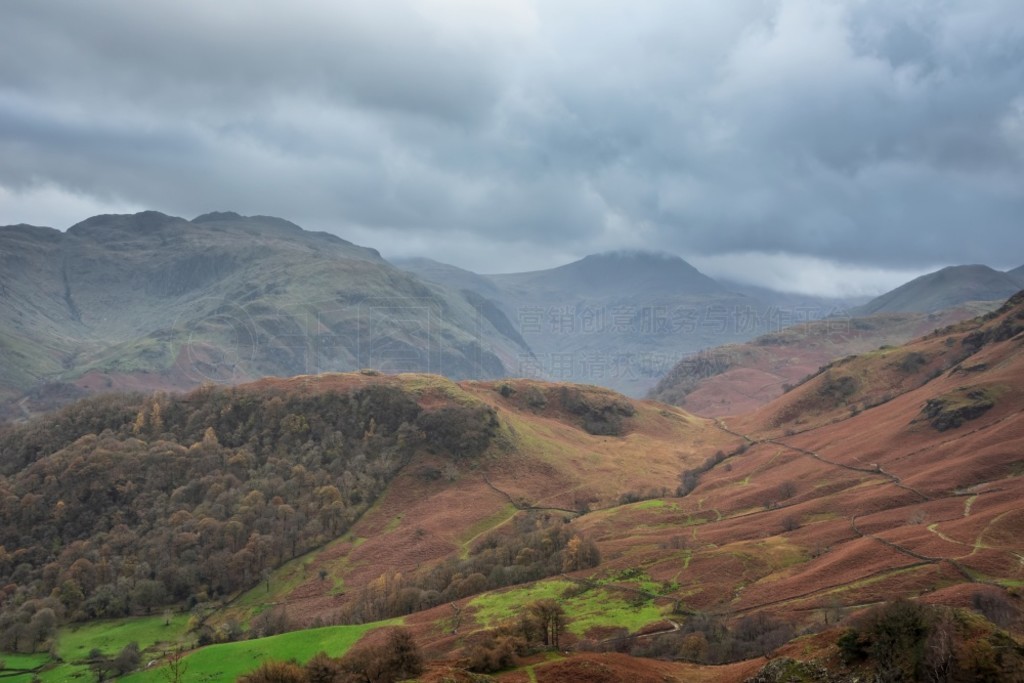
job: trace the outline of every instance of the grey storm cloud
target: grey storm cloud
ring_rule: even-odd
[[[423,254],[483,271],[544,266],[598,250],[636,247],[666,250],[716,263],[729,254],[786,256],[785,264],[820,263],[910,271],[950,263],[979,262],[1008,267],[1024,262],[1024,8],[1020,0],[849,0],[767,0],[760,2],[541,0],[397,0],[379,3],[101,0],[10,0],[0,5],[0,212],[32,208],[42,215],[0,215],[0,222],[39,222],[63,214],[56,205],[151,208],[188,216],[215,209],[278,215],[401,255]]]

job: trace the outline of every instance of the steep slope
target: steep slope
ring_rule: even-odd
[[[1006,272],[1011,277],[1017,282],[1019,287],[1024,288],[1024,265],[1023,265]]]
[[[1003,300],[1021,289],[1021,284],[1015,277],[982,265],[965,265],[948,267],[915,279],[853,310],[853,315],[864,316],[880,313],[909,312],[935,312],[973,301],[988,301]]]
[[[1024,542],[1017,531],[1024,517],[1024,460],[1024,294],[1019,294],[997,312],[938,331],[902,347],[885,349],[837,362],[801,386],[750,415],[718,422],[719,427],[745,440],[741,448],[716,455],[682,478],[681,498],[622,507],[585,516],[579,523],[601,547],[603,577],[640,567],[652,582],[675,586],[665,596],[678,599],[677,610],[719,615],[726,620],[763,614],[805,628],[834,625],[872,605],[903,596],[928,603],[979,609],[991,600],[1006,612],[983,612],[1002,627],[1022,628],[1019,587],[1024,579]],[[811,655],[838,668],[834,632],[830,639],[781,648],[778,653],[804,660]],[[713,627],[701,642],[716,645]],[[684,647],[681,635],[673,647]]]
[[[992,302],[962,306],[935,313],[902,313],[880,314],[864,318],[836,317],[796,324],[777,332],[761,336],[748,343],[729,345],[707,350],[681,361],[666,374],[649,394],[648,398],[685,407],[690,412],[706,416],[739,415],[753,410],[782,395],[787,389],[832,360],[849,355],[867,352],[882,346],[899,345],[928,332],[997,308],[999,304]]]
[[[426,258],[414,258],[392,261],[399,267],[418,276],[422,279],[440,284],[452,290],[457,291],[470,290],[484,297],[497,300],[501,298],[501,291],[495,282],[487,276],[478,274],[461,268]]]
[[[0,286],[6,294],[0,301],[0,387],[10,399],[33,389],[38,402],[75,394],[75,390],[180,388],[207,381],[233,382],[267,376],[373,367],[390,371],[433,371],[457,377],[499,377],[526,351],[521,340],[504,336],[513,327],[497,310],[482,311],[460,294],[421,280],[388,264],[375,252],[324,233],[311,233],[281,219],[214,212],[189,221],[152,212],[126,216],[96,216],[63,232],[26,226],[0,227]]]

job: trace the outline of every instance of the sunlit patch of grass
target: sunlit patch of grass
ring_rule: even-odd
[[[591,628],[608,627],[624,628],[630,631],[636,631],[663,618],[661,609],[649,601],[638,605],[632,603],[615,590],[591,590],[565,601],[563,605],[569,618],[568,630],[578,636],[584,636]]]
[[[31,672],[50,661],[50,656],[41,653],[28,655],[24,654],[14,654],[0,653],[0,659],[3,663],[3,668],[0,668],[0,681],[19,683],[29,683],[35,675]]]
[[[648,499],[650,500],[641,501],[633,504],[629,507],[635,510],[645,510],[669,507],[668,503],[662,499]]]
[[[468,605],[475,610],[474,617],[481,626],[490,628],[513,619],[521,613],[526,605],[541,599],[556,599],[565,611],[568,631],[582,637],[591,629],[601,627],[619,627],[634,631],[663,618],[661,608],[648,601],[637,604],[624,593],[610,588],[595,588],[567,598],[562,597],[566,590],[576,585],[571,582],[560,580],[551,580],[497,593],[489,593],[473,599]]]
[[[175,644],[181,641],[187,628],[189,617],[184,614],[177,614],[170,617],[168,624],[163,616],[144,617],[113,620],[94,621],[84,625],[64,627],[58,634],[58,653],[66,662],[86,657],[92,649],[96,649],[107,655],[115,655],[129,643],[136,642],[142,651],[158,643],[170,643]]]
[[[184,645],[189,619],[188,615],[178,614],[168,620],[161,616],[144,617],[97,621],[86,624],[68,626],[59,631],[57,639],[57,652],[63,662],[38,674],[39,679],[45,683],[80,683],[93,677],[86,664],[81,663],[94,648],[109,656],[114,656],[130,643],[135,642],[144,653],[173,649]],[[20,681],[20,676],[3,680]],[[0,656],[8,661],[10,666],[10,656]],[[26,683],[31,680],[31,676],[24,678]],[[148,653],[143,655],[144,662]]]
[[[553,580],[536,583],[499,592],[488,593],[473,599],[468,605],[474,609],[474,617],[482,626],[491,627],[517,616],[524,606],[535,601],[545,599],[559,599],[566,590],[576,585],[572,582],[563,580]]]
[[[462,406],[475,406],[486,405],[481,400],[466,391],[453,381],[439,375],[434,375],[414,373],[403,373],[396,376],[401,380],[403,387],[418,395],[432,393],[440,395]]]
[[[304,630],[253,640],[207,646],[188,654],[184,659],[188,668],[187,679],[201,681],[230,681],[255,668],[264,660],[293,660],[303,664],[321,650],[334,658],[344,654],[368,632],[378,628],[401,624],[401,619],[360,625],[334,626]],[[120,680],[131,683],[147,683],[165,680],[163,676],[163,667],[154,667],[148,670],[135,673]]]

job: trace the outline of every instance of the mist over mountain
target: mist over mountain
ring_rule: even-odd
[[[327,233],[307,231],[283,219],[214,211],[190,221],[148,210],[138,214],[92,216],[65,231],[22,225],[0,228],[0,362],[0,392],[8,416],[25,416],[89,393],[114,389],[185,389],[205,382],[232,383],[264,377],[372,368],[387,372],[433,372],[459,379],[516,376],[603,385],[636,397],[646,394],[675,364],[697,352],[783,330],[786,326],[846,313],[846,300],[794,295],[715,281],[676,255],[639,251],[605,252],[549,270],[486,276],[425,258],[390,264],[376,251]],[[913,310],[934,311],[972,299],[997,299],[1018,289],[1013,276],[982,266],[951,268],[912,282],[863,306],[861,313]]]
[[[805,311],[804,315],[812,319],[845,314],[855,307],[865,303],[872,298],[864,295],[850,296],[841,296],[813,295],[780,291],[769,288],[746,284],[720,278],[716,278],[719,283],[728,290],[768,302],[775,306],[786,307],[796,310],[801,309]]]
[[[1018,276],[998,271],[984,265],[949,266],[915,279],[854,309],[855,315],[869,315],[877,313],[916,312],[934,312],[972,301],[990,301],[1005,300],[1023,287]]]
[[[797,323],[843,313],[849,305],[846,300],[798,295],[716,281],[678,256],[661,252],[632,250],[598,253],[553,269],[520,273],[485,275],[423,259],[401,262],[401,266],[422,277],[458,289],[471,288],[500,305],[535,355],[524,360],[519,374],[558,381],[573,381],[607,386],[632,396],[642,396],[677,362],[700,350],[747,339]]]

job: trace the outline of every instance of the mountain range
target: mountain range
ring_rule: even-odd
[[[503,377],[524,349],[521,340],[507,337],[513,326],[494,308],[481,315],[481,303],[417,278],[383,260],[378,253],[324,233],[309,232],[281,219],[222,213],[207,214],[190,221],[153,212],[122,216],[97,216],[62,231],[21,225],[0,228],[0,289],[0,390],[4,397],[39,402],[108,389],[182,389],[208,382],[238,382],[262,377],[374,367],[381,370],[435,372],[458,378]]]
[[[378,253],[329,234],[307,231],[281,218],[218,212],[187,220],[149,211],[131,215],[97,215],[64,231],[24,225],[0,227],[0,417],[23,418],[85,395],[108,390],[184,390],[206,382],[235,383],[264,377],[371,368],[387,372],[433,372],[457,379],[520,376],[603,385],[633,396],[644,396],[672,367],[701,351],[779,331],[790,325],[847,314],[848,301],[781,293],[718,282],[676,256],[651,252],[600,253],[554,269],[518,274],[482,275],[423,258],[391,264]],[[980,266],[951,268],[916,280],[857,309],[862,315],[893,311],[932,311],[977,299],[1003,299],[1014,289],[1021,269],[1005,274]]]

